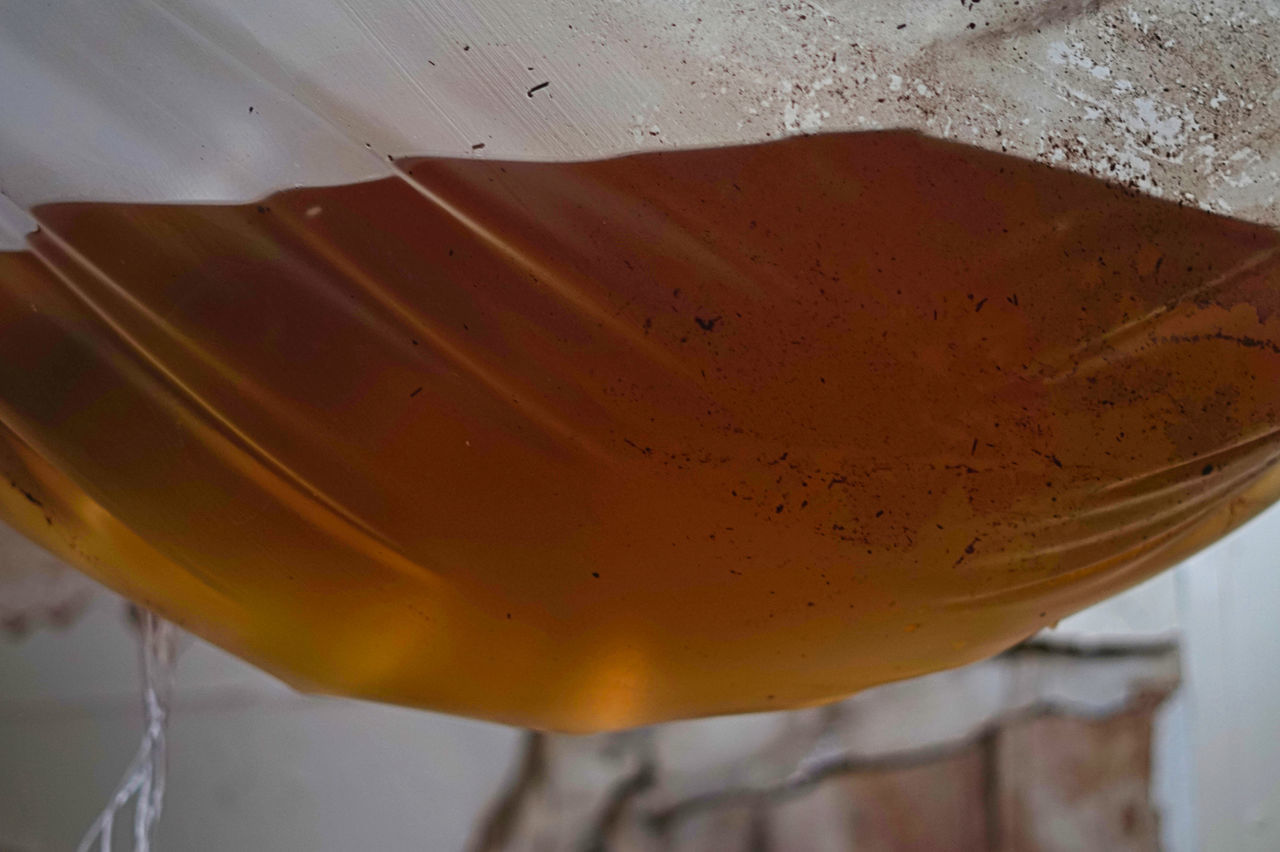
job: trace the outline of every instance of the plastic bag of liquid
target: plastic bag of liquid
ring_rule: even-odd
[[[982,657],[1172,564],[1257,513],[1280,490],[1280,242],[1276,222],[1276,9],[1269,3],[790,4],[485,2],[113,0],[19,5],[0,11],[0,224],[9,240],[0,256],[0,513],[18,529],[114,589],[302,687],[547,728],[588,731],[693,715],[800,706]]]

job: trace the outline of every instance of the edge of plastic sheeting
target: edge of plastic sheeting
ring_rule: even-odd
[[[35,219],[21,207],[15,204],[2,193],[0,193],[0,251],[22,250],[26,247],[26,235],[35,231],[37,227]]]
[[[1035,160],[1266,225],[1280,225],[1276,202],[1280,152],[1270,141],[1280,118],[1270,94],[1280,41],[1280,7],[1269,1],[1155,0],[1142,9],[1114,4],[902,4],[889,0],[843,0],[741,9],[715,3],[605,2],[458,0],[103,0],[97,4],[52,0],[0,8],[0,101],[7,105],[0,136],[0,185],[23,207],[58,200],[247,201],[290,186],[346,183],[389,173],[388,157],[436,155],[548,160],[591,159],[645,150],[736,144],[816,132],[905,128]]]

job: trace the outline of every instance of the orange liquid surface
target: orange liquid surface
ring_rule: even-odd
[[[570,163],[406,159],[407,179],[284,191],[254,205],[46,204],[27,251],[0,254],[0,514],[106,584],[305,689],[354,695],[532,726],[581,731],[707,714],[807,705],[988,655],[1179,560],[1254,514],[1280,493],[1280,239],[1275,231],[1186,208],[1028,162],[902,132],[804,137],[771,144]]]

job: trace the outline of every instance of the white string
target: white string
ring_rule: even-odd
[[[144,730],[140,745],[112,797],[81,840],[76,852],[89,852],[97,840],[98,852],[111,852],[115,816],[131,799],[135,799],[133,815],[133,852],[150,852],[152,835],[161,812],[165,785],[165,734],[176,649],[176,630],[170,623],[148,611],[142,611],[140,615],[141,661],[143,689]]]

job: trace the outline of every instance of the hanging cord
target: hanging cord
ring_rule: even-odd
[[[140,745],[109,802],[95,820],[78,845],[77,852],[90,852],[96,841],[98,852],[111,852],[115,817],[134,798],[133,823],[133,852],[150,852],[152,833],[161,813],[165,784],[165,731],[170,703],[172,679],[177,649],[177,632],[173,625],[149,611],[140,611],[140,650],[143,685],[144,730]]]

